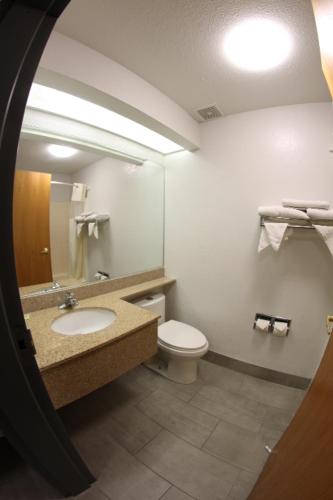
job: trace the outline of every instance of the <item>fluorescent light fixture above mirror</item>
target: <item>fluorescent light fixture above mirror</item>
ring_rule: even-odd
[[[58,115],[82,122],[118,135],[157,151],[163,154],[167,154],[183,150],[184,148],[154,131],[132,120],[110,110],[83,99],[55,89],[34,83],[32,86],[27,103],[27,107],[40,110]]]
[[[281,23],[267,18],[256,17],[243,20],[238,23],[227,32],[223,42],[223,46],[224,52],[228,60],[235,66],[241,69],[249,71],[257,72],[269,70],[282,64],[290,54],[293,45],[291,36],[289,32]]]

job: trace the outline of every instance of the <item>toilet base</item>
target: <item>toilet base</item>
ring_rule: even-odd
[[[196,381],[198,373],[198,358],[189,358],[189,359],[177,357],[168,357],[165,353],[160,351],[160,352],[148,361],[144,363],[146,367],[163,376],[177,383],[184,384],[190,384]]]
[[[193,359],[179,358],[175,357],[173,358],[169,358],[168,367],[168,378],[176,382],[184,384],[189,384],[195,382],[197,378],[198,370],[198,359]]]

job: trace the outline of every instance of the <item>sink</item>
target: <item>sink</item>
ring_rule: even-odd
[[[97,332],[111,325],[116,320],[116,314],[111,310],[104,308],[88,308],[84,309],[79,309],[64,314],[53,321],[51,328],[55,333],[66,335],[82,335]]]

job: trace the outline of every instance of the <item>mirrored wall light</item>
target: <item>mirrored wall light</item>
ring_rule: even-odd
[[[48,152],[53,156],[57,158],[69,158],[77,154],[78,150],[72,147],[55,144],[50,144],[47,148]]]
[[[167,154],[183,150],[184,148],[158,133],[132,120],[110,110],[83,99],[61,91],[35,83],[32,86],[26,107],[40,110],[65,117],[94,126],[148,147],[163,154]]]

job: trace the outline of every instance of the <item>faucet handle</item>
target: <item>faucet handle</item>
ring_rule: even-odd
[[[78,303],[78,301],[73,292],[65,292],[64,301],[59,307],[59,309],[64,309],[71,308],[77,305]]]

